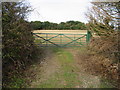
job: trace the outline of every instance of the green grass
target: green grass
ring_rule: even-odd
[[[67,51],[62,50],[59,52],[57,52],[57,55],[59,59],[60,63],[65,64],[67,63],[68,64],[75,62],[74,61],[72,54]]]
[[[33,41],[37,44],[40,44],[41,43],[41,39],[36,39]]]
[[[13,80],[9,83],[8,87],[11,88],[20,88],[25,87],[26,83],[25,85],[25,78],[23,78],[19,76],[15,76],[11,79]]]
[[[55,73],[54,75],[50,76],[50,78],[44,82],[43,82],[37,87],[40,88],[72,88],[78,85],[81,85],[82,83],[82,82],[78,80],[77,75],[78,77],[77,73],[73,72],[75,68],[73,65],[74,61],[72,54],[65,50],[61,48],[54,48],[52,49],[54,53],[55,53],[57,58],[58,58],[58,61],[61,65],[60,71]]]

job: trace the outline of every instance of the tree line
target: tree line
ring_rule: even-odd
[[[78,21],[72,21],[62,22],[58,24],[57,23],[53,23],[48,21],[43,22],[39,21],[31,21],[30,24],[33,30],[86,30],[86,26],[85,23]]]

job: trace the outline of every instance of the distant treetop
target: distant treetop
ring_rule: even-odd
[[[53,23],[48,21],[43,22],[39,21],[31,21],[30,24],[33,30],[85,30],[86,29],[86,25],[82,22],[78,21],[72,21],[62,22],[58,24],[57,23]]]

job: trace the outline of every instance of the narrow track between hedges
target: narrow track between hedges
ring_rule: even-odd
[[[32,80],[30,82],[28,86],[28,87],[35,88],[111,88],[112,86],[108,83],[102,81],[99,76],[92,75],[86,72],[82,66],[77,63],[82,59],[78,58],[77,57],[78,53],[79,55],[80,48],[46,48],[44,51],[44,55],[42,59],[42,63],[41,60],[37,64],[30,66],[32,67],[28,70],[28,74],[30,74],[32,75],[34,79],[28,78]]]

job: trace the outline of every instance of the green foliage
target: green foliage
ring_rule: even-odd
[[[23,88],[21,87],[25,86],[25,81],[22,77],[18,77],[14,76],[12,79],[12,80],[9,85],[8,87],[11,88]]]
[[[45,22],[37,21],[32,22],[34,21],[30,22],[30,24],[33,30],[39,30],[37,29],[44,30],[85,30],[86,28],[85,24],[81,22],[77,21],[71,21],[63,22],[59,23],[59,24],[46,21]]]
[[[3,68],[3,83],[6,83],[8,79],[10,81],[11,78],[13,73],[20,73],[20,71],[18,70],[25,68],[26,66],[32,59],[35,54],[35,48],[36,48],[34,44],[34,39],[32,35],[30,26],[28,22],[26,21],[25,20],[27,13],[30,11],[28,6],[25,5],[21,2],[3,2],[2,5],[2,30],[3,34],[2,43],[3,44],[2,49]]]

